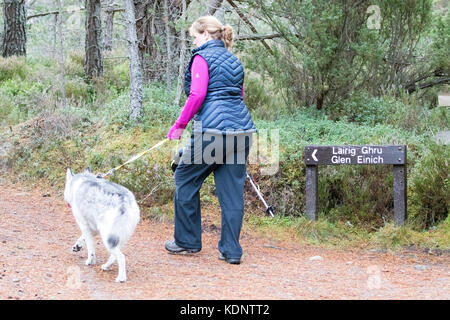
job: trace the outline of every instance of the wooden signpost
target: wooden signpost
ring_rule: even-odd
[[[394,185],[394,215],[395,225],[402,225],[406,219],[407,208],[406,207],[407,190],[406,179],[406,145],[375,146],[369,145],[361,146],[307,146],[304,150],[304,156],[306,167],[306,213],[307,217],[313,220],[317,220],[318,208],[318,182],[317,178],[319,165],[393,165]]]

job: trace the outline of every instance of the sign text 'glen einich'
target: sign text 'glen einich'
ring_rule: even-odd
[[[372,165],[401,164],[405,163],[405,151],[403,146],[309,146],[305,148],[305,163],[308,165],[316,165],[320,164],[331,165],[349,164],[358,165]]]

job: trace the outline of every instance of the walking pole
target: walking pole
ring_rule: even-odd
[[[268,205],[266,201],[264,199],[259,189],[253,181],[248,173],[246,173],[246,177],[250,182],[252,186],[256,192],[258,196],[263,203],[266,208],[266,214],[272,216],[270,217],[274,217],[274,209],[273,207]]]

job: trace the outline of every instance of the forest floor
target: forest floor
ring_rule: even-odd
[[[0,299],[219,299],[436,299],[450,299],[450,255],[447,251],[439,255],[433,255],[420,250],[405,249],[392,252],[360,249],[329,249],[316,246],[299,244],[290,240],[269,239],[247,229],[241,234],[241,242],[244,252],[241,265],[230,265],[218,259],[217,243],[220,236],[220,226],[203,220],[203,247],[201,252],[191,255],[170,255],[164,248],[164,241],[173,239],[173,226],[171,222],[142,219],[130,240],[123,250],[126,257],[127,283],[115,283],[117,264],[113,265],[111,271],[101,271],[100,266],[108,257],[100,238],[96,238],[97,265],[85,267],[86,249],[75,253],[70,250],[80,233],[72,214],[61,196],[49,193],[41,188],[12,185],[0,177]]]

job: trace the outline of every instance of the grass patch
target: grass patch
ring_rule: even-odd
[[[445,251],[450,250],[450,219],[448,218],[436,228],[421,232],[415,230],[408,225],[397,227],[389,223],[374,232],[369,232],[363,228],[345,223],[332,223],[326,219],[320,218],[316,221],[311,221],[304,217],[298,217],[294,218],[278,216],[272,218],[264,216],[260,214],[249,214],[246,218],[246,228],[267,238],[280,241],[285,240],[294,241],[298,243],[331,248],[347,249],[356,247],[386,249],[394,251],[412,247],[416,247],[426,249],[439,249]]]

